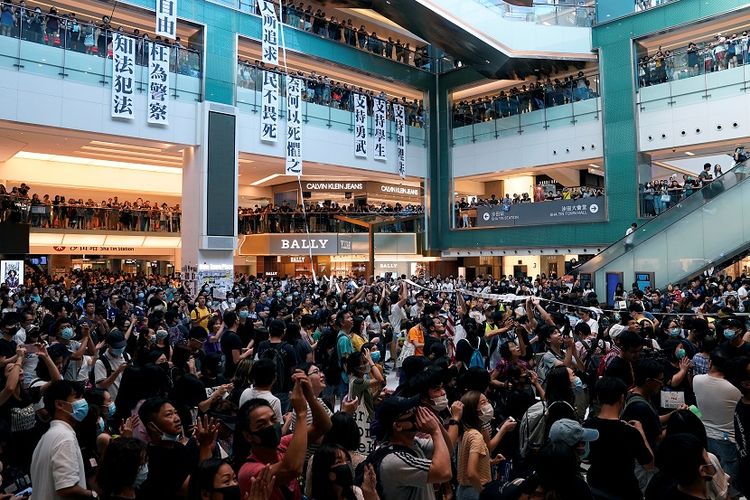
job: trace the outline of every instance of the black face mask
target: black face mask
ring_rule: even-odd
[[[353,486],[353,474],[351,466],[348,464],[341,464],[334,467],[330,471],[334,473],[335,477],[333,482],[337,485],[346,488]]]
[[[276,423],[272,425],[264,428],[254,433],[258,437],[260,441],[261,446],[269,448],[277,448],[281,440],[281,423]]]
[[[222,495],[223,500],[240,500],[240,489],[238,484],[233,486],[229,486],[221,488],[216,488],[212,491],[223,494]]]

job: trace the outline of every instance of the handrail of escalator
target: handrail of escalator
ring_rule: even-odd
[[[580,0],[562,1],[558,3],[533,2],[528,5],[518,5],[502,0],[474,0],[491,9],[500,10],[500,14],[507,19],[546,25],[592,27],[595,17],[595,7],[588,1]]]
[[[693,193],[693,194],[637,228],[634,232],[619,239],[607,247],[601,252],[580,266],[577,271],[587,272],[589,268],[612,254],[612,260],[621,256],[649,239],[665,230],[707,204],[717,196],[740,184],[749,177],[748,172],[750,159],[736,164],[725,173]],[[652,232],[648,230],[657,227],[659,228]]]

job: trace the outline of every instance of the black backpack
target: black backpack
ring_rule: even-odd
[[[288,352],[282,347],[288,343],[283,341],[280,343],[269,343],[269,348],[263,352],[262,357],[274,361],[276,368],[276,378],[271,392],[275,394],[287,392],[292,389],[289,386],[289,380],[287,380],[287,372]],[[290,368],[294,363],[290,363]]]
[[[354,484],[361,487],[364,481],[365,473],[365,466],[372,465],[376,475],[376,490],[381,500],[389,500],[384,495],[381,482],[382,476],[380,470],[382,462],[386,456],[399,451],[403,452],[415,457],[417,456],[416,452],[411,448],[399,445],[389,444],[377,449],[373,452],[362,462],[355,468]]]
[[[104,355],[106,351],[107,347],[104,347],[98,356],[97,360],[101,361],[105,369],[107,378],[112,374],[113,370],[108,358]],[[89,373],[89,382],[92,388],[96,388],[96,376],[95,372],[96,364],[94,364]],[[130,362],[130,356],[125,350],[123,356],[124,363]]]

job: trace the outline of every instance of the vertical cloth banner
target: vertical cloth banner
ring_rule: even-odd
[[[262,63],[271,64],[277,66],[279,65],[278,40],[278,20],[273,2],[270,0],[260,0],[262,24]]]
[[[172,39],[176,39],[176,24],[177,0],[156,0],[156,27],[155,32],[156,36],[162,36]]]
[[[376,97],[373,104],[374,134],[375,141],[374,150],[374,160],[386,161],[386,119],[387,101]]]
[[[364,94],[353,93],[354,105],[354,151],[355,157],[362,158],[367,158],[367,98]]]
[[[396,129],[397,157],[397,171],[401,178],[404,179],[406,175],[405,146],[405,111],[403,105],[394,103],[393,107]]]
[[[112,91],[111,114],[113,118],[134,119],[134,80],[135,58],[135,40],[118,32],[115,31],[112,44],[113,49],[112,70]]]
[[[147,97],[148,123],[167,125],[169,112],[169,66],[170,48],[161,44],[153,43],[148,43],[146,47],[149,55],[148,64],[148,90]]]
[[[261,141],[270,142],[277,142],[278,136],[278,116],[279,86],[280,74],[269,71],[263,71],[262,96],[261,121]]]
[[[303,172],[301,149],[302,137],[301,129],[302,125],[300,107],[302,80],[288,76],[286,85],[287,113],[287,134],[285,175],[292,175],[301,176]]]

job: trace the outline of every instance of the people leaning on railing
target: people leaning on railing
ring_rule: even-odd
[[[29,195],[29,187],[24,183],[7,191],[4,185],[0,183],[0,222],[27,223],[36,228],[124,231],[180,232],[181,209],[179,204],[172,205],[165,203],[152,202],[139,197],[136,201],[121,201],[115,196],[96,203],[91,197],[86,201],[81,198],[75,198],[56,195],[52,197],[47,194],[41,197],[37,194]]]

